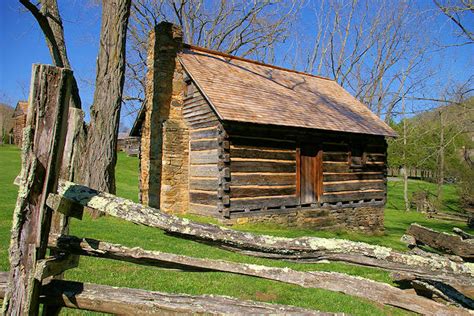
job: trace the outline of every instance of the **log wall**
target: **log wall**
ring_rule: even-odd
[[[379,137],[367,137],[364,143],[347,139],[337,143],[327,142],[323,142],[323,194],[321,200],[322,203],[335,203],[339,202],[343,203],[365,201],[363,202],[378,201],[382,202],[385,198],[386,192],[386,143],[384,139]],[[353,157],[355,152],[361,157]]]
[[[253,138],[248,135],[231,136],[230,147],[230,170],[231,174],[230,193],[230,211],[248,211],[256,209],[262,209],[279,207],[284,206],[293,206],[298,204],[298,199],[296,195],[296,143],[291,140],[280,140],[276,138]]]
[[[224,167],[224,162],[223,145],[225,137],[223,128],[219,121],[217,116],[194,83],[190,82],[187,88],[186,97],[184,101],[183,111],[183,115],[189,129],[189,151],[190,155],[189,164],[189,211],[195,214],[216,216],[223,209],[222,198],[222,193],[219,194],[220,190],[224,185],[222,176]]]

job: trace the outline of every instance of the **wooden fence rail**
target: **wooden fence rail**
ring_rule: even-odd
[[[288,314],[331,315],[296,307],[239,300],[230,297],[208,295],[196,296],[155,292],[138,289],[120,288],[54,279],[65,271],[77,267],[79,256],[90,256],[187,271],[218,271],[268,279],[300,286],[335,291],[427,315],[453,314],[469,315],[468,311],[460,307],[448,306],[401,290],[387,284],[334,272],[305,272],[289,269],[198,258],[128,247],[97,240],[69,236],[67,224],[70,218],[81,219],[85,207],[139,224],[155,227],[182,237],[202,241],[254,256],[300,260],[308,262],[326,259],[383,268],[391,271],[408,272],[416,277],[424,277],[461,286],[472,286],[474,273],[471,266],[439,256],[424,257],[396,252],[389,248],[342,240],[311,237],[295,238],[283,238],[240,232],[214,225],[197,223],[161,212],[119,197],[66,181],[60,181],[59,176],[70,180],[70,167],[76,134],[75,126],[79,126],[81,114],[68,111],[71,74],[70,70],[44,65],[33,65],[33,71],[27,127],[25,132],[19,192],[14,215],[10,253],[10,271],[7,284],[5,274],[0,273],[0,297],[4,297],[3,314],[8,315],[38,315],[40,302],[45,315],[56,315],[62,306],[118,314],[182,314],[197,313],[220,314]],[[45,252],[49,246],[51,256],[47,257]]]

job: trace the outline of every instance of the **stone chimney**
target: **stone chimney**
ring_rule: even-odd
[[[167,22],[161,22],[150,32],[147,62],[145,118],[142,129],[140,163],[140,198],[142,203],[171,213],[185,212],[188,208],[189,200],[188,188],[189,132],[184,122],[182,112],[185,84],[183,77],[185,72],[177,58],[183,45],[182,40],[182,30],[177,26]]]

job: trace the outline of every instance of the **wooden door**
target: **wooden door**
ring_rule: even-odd
[[[322,151],[317,145],[305,145],[300,147],[298,158],[299,163],[298,172],[300,200],[300,204],[310,204],[319,201],[322,194]]]

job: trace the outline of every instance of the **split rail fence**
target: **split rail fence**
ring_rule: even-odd
[[[307,272],[217,260],[213,260],[127,247],[98,240],[69,235],[69,222],[71,218],[82,219],[84,209],[89,208],[139,224],[155,227],[180,236],[216,244],[241,253],[272,258],[301,259],[330,259],[384,268],[392,271],[411,272],[415,277],[433,278],[439,281],[456,281],[461,286],[471,286],[472,272],[462,264],[439,258],[422,260],[381,247],[346,241],[337,242],[314,238],[288,239],[254,235],[213,225],[190,222],[122,198],[67,181],[71,178],[70,168],[74,159],[74,142],[77,127],[82,123],[82,113],[69,107],[72,72],[66,69],[43,65],[34,65],[30,92],[27,125],[25,130],[19,190],[13,221],[10,251],[10,273],[0,273],[0,297],[4,298],[3,311],[4,315],[38,315],[41,303],[43,315],[55,315],[64,307],[118,314],[182,314],[197,313],[220,314],[291,314],[324,315],[331,314],[290,306],[238,300],[226,296],[173,294],[68,281],[63,279],[63,273],[78,266],[80,256],[89,256],[186,271],[219,271],[268,279],[306,287],[336,291],[423,314],[447,314],[470,315],[465,309],[441,304],[383,283],[335,272]],[[426,270],[431,265],[440,270]]]

